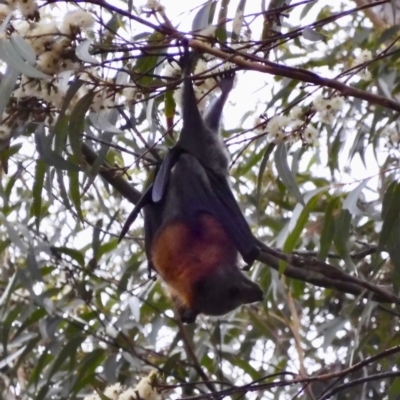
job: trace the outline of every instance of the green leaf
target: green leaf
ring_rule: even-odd
[[[217,2],[215,1],[209,1],[202,6],[196,14],[193,20],[192,27],[192,31],[200,31],[206,28],[211,24],[213,20]]]
[[[14,89],[19,76],[19,72],[8,65],[5,73],[1,80],[0,87],[0,94],[1,92],[0,101],[0,115],[2,115],[8,103],[12,93]]]
[[[79,336],[71,339],[62,349],[55,360],[52,366],[48,376],[48,381],[50,381],[51,377],[60,370],[61,366],[66,362],[66,360],[78,352],[78,349],[82,343],[85,339],[85,336]]]
[[[300,20],[304,18],[306,16],[313,6],[317,4],[318,3],[314,0],[310,0],[312,1],[310,3],[305,5],[300,15]]]
[[[397,271],[398,275],[400,274],[400,217],[394,220],[394,225],[385,241],[385,246],[389,254],[391,260],[393,264]]]
[[[172,90],[167,90],[165,93],[164,97],[165,105],[164,112],[167,119],[169,118],[173,118],[175,114],[176,105],[175,102],[173,95],[174,91]]]
[[[79,251],[78,250],[66,247],[53,247],[52,249],[55,251],[69,256],[74,260],[81,266],[84,267],[85,265],[84,255]]]
[[[378,248],[380,252],[385,246],[391,234],[391,231],[397,226],[399,222],[400,210],[400,183],[394,181],[387,188],[383,198],[382,207],[382,217],[383,223],[380,235]]]
[[[285,186],[289,191],[300,203],[304,205],[304,200],[294,177],[290,169],[288,164],[286,146],[284,143],[279,143],[276,149],[274,159],[278,174],[282,181]]]
[[[309,27],[304,28],[304,29],[302,34],[303,38],[309,41],[315,42],[320,41],[325,39],[325,36],[320,33]]]
[[[79,163],[83,163],[83,157],[81,149],[82,134],[83,134],[85,126],[85,118],[86,114],[89,109],[95,94],[94,92],[89,92],[80,99],[79,99],[71,113],[69,121],[68,132],[69,140],[73,154],[74,154],[76,159]]]
[[[260,206],[262,179],[267,166],[268,161],[270,156],[272,152],[275,147],[275,143],[269,143],[266,148],[265,150],[261,161],[259,170],[257,178],[256,201],[257,203],[257,214],[258,221],[260,218]]]
[[[70,197],[77,213],[80,220],[83,221],[83,215],[81,207],[81,196],[80,191],[79,172],[72,171],[68,171],[69,181],[69,191]]]
[[[44,182],[46,170],[46,166],[44,162],[39,159],[36,163],[35,175],[34,179],[34,183],[32,192],[33,200],[31,207],[31,215],[36,218],[35,225],[36,223],[36,229],[40,230],[39,229],[41,219],[42,193]]]
[[[21,56],[17,52],[14,48],[11,43],[8,39],[2,38],[0,41],[0,58],[9,66],[20,73],[22,73],[31,78],[42,79],[51,79],[52,77],[43,73],[31,65],[25,62]]]
[[[218,17],[218,24],[217,29],[215,33],[216,38],[220,41],[218,42],[225,43],[227,40],[226,23],[228,12],[228,6],[230,2],[230,0],[222,0]]]
[[[135,79],[138,85],[149,86],[154,78],[151,76],[159,63],[159,55],[164,52],[162,45],[164,42],[165,35],[161,33],[156,31],[151,34],[145,47],[146,49],[146,54],[139,58],[138,59],[134,69],[139,76]],[[152,46],[154,48],[152,51]],[[161,56],[164,58],[166,56]]]
[[[289,234],[284,244],[283,249],[284,253],[289,253],[294,250],[304,228],[309,219],[310,213],[315,207],[318,201],[322,191],[326,191],[326,188],[321,188],[314,192],[313,192],[308,195],[309,199],[304,207],[300,204],[297,204],[293,213],[290,225],[294,225],[294,227]]]
[[[233,42],[236,42],[240,40],[240,34],[243,23],[244,17],[244,11],[246,4],[246,0],[240,0],[234,17],[233,24],[232,35],[231,37]]]
[[[335,213],[340,207],[341,202],[340,198],[333,198],[328,204],[326,208],[324,219],[324,223],[321,234],[320,241],[320,248],[318,254],[318,259],[325,260],[329,250],[335,234]]]
[[[349,244],[351,221],[352,216],[348,210],[342,209],[340,214],[335,220],[335,229],[334,242],[336,249],[338,253],[342,258],[345,262],[347,267],[350,271],[357,272],[356,267],[353,262],[350,256]]]
[[[93,230],[92,243],[93,257],[97,262],[99,258],[98,256],[98,252],[101,244],[100,240],[100,236],[103,224],[103,220],[101,219],[96,222],[95,228],[94,226]]]
[[[363,180],[362,179],[361,183],[350,192],[343,203],[343,209],[347,209],[352,215],[365,215],[365,212],[362,211],[358,208],[357,203],[358,199],[369,180],[371,178],[367,178]]]

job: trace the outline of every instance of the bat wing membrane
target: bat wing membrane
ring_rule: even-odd
[[[184,153],[179,157],[170,176],[170,185],[167,194],[164,213],[164,222],[171,218],[182,217],[188,220],[195,219],[197,213],[201,212],[205,212],[215,216],[221,223],[237,249],[247,263],[251,264],[254,260],[258,253],[258,247],[255,239],[233,195],[226,177],[203,167],[201,163],[193,156],[188,153]]]

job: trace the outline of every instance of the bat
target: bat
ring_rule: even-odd
[[[242,305],[263,300],[263,293],[260,287],[246,276],[239,267],[239,253],[247,264],[252,264],[259,253],[259,247],[236,201],[229,185],[228,154],[220,133],[220,121],[224,105],[233,85],[233,75],[229,74],[220,81],[221,94],[209,107],[203,119],[199,111],[190,76],[191,63],[186,61],[183,82],[182,111],[183,126],[178,141],[166,156],[156,174],[153,184],[149,186],[125,223],[120,238],[124,236],[130,225],[143,208],[144,213],[145,249],[150,268],[156,270],[167,286],[182,322],[189,323],[195,322],[198,314],[217,316],[223,315]]]

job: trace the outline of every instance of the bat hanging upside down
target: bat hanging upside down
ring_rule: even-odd
[[[153,183],[145,192],[125,223],[120,238],[124,236],[143,207],[144,213],[146,254],[149,262],[149,267],[157,271],[168,287],[182,322],[191,323],[195,321],[198,314],[217,316],[223,315],[242,305],[263,300],[263,293],[259,286],[248,278],[239,267],[239,252],[246,263],[252,264],[259,253],[259,247],[234,197],[229,184],[228,161],[227,152],[220,133],[220,121],[223,108],[233,84],[233,73],[223,78],[220,83],[222,94],[211,104],[203,119],[199,112],[190,76],[191,65],[187,52],[184,57],[183,118],[183,127],[177,144],[170,150],[157,173]]]

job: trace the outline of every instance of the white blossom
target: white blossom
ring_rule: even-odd
[[[275,135],[275,134],[283,131],[287,127],[290,122],[290,118],[286,116],[282,115],[272,117],[268,122],[267,125],[267,130],[271,135]]]
[[[149,375],[146,377],[142,378],[136,386],[135,389],[138,393],[140,397],[141,398],[145,400],[158,400],[162,399],[160,394],[154,386],[157,381],[157,379],[158,375],[156,371],[151,371]]]
[[[372,53],[368,50],[362,50],[360,54],[354,59],[352,63],[352,67],[357,67],[355,66],[361,65],[367,62],[372,60]],[[359,71],[358,72],[359,77],[364,80],[370,80],[371,78],[371,74],[369,70],[368,70],[367,67],[363,68]]]
[[[160,0],[147,0],[146,4],[142,7],[148,9],[155,11],[159,11],[163,10],[163,6],[160,4]]]
[[[84,397],[84,400],[100,400],[100,398],[97,394],[93,393],[93,394],[88,395]]]
[[[24,17],[28,17],[32,15],[38,11],[38,6],[35,0],[22,0],[18,2],[19,9],[21,13]]]
[[[101,110],[109,109],[115,106],[115,102],[114,97],[108,93],[106,89],[101,89],[96,92],[93,98],[90,108],[91,111],[97,112]]]
[[[313,126],[309,125],[310,126],[307,126],[303,133],[305,141],[309,144],[314,144],[318,138],[318,131]]]
[[[51,44],[51,50],[55,52],[55,53],[62,54],[67,48],[71,46],[71,41],[68,39],[64,37],[59,40],[58,40]]]
[[[127,104],[130,105],[134,104],[143,100],[143,93],[135,86],[131,86],[129,87],[125,87],[122,91],[122,96],[126,98],[125,99]]]
[[[13,25],[14,29],[22,36],[24,36],[30,31],[31,27],[30,23],[28,21],[24,20],[23,20]]]
[[[52,51],[48,51],[43,53],[38,57],[36,67],[41,71],[47,74],[52,75],[59,71],[59,61],[60,59],[58,54]]]
[[[59,67],[60,67],[60,72],[63,71],[76,71],[80,69],[81,65],[81,63],[77,61],[73,61],[69,59],[61,59]]]
[[[198,90],[202,92],[199,98],[217,87],[216,80],[213,78],[207,78],[203,80],[195,82],[195,86],[199,89]],[[194,75],[209,75],[213,72],[209,70],[210,68],[205,60],[200,59],[197,63],[194,70]]]
[[[199,59],[195,66],[194,73],[195,75],[199,75],[204,73],[209,69],[206,61],[202,59]]]
[[[112,400],[118,400],[120,395],[123,391],[124,390],[120,383],[116,383],[116,384],[109,386],[105,389],[104,394],[106,396]]]
[[[275,143],[280,143],[284,142],[287,137],[287,136],[283,131],[279,131],[272,134],[271,132],[270,137]]]
[[[118,400],[134,400],[139,399],[137,392],[134,388],[128,388],[119,395]]]
[[[301,116],[303,112],[301,107],[297,106],[293,107],[292,107],[290,111],[290,118],[294,119],[292,120],[297,120]]]
[[[29,40],[37,55],[39,55],[49,50],[53,44],[55,40],[55,36],[59,34],[58,28],[55,22],[48,23],[40,23],[33,29],[27,31],[26,36],[28,40]]]
[[[292,131],[298,128],[304,124],[304,121],[303,121],[299,119],[291,119],[290,123],[289,125]]]
[[[358,75],[361,79],[366,80],[366,81],[371,80],[372,76],[370,72],[367,68],[364,68],[358,72]]]
[[[267,129],[269,139],[277,143],[282,142],[286,142],[290,143],[298,139],[298,134],[297,129],[303,125],[304,121],[297,119],[293,119],[290,117],[283,115],[275,116],[269,120],[266,126],[266,131]]]
[[[93,15],[87,11],[79,9],[66,13],[61,25],[61,32],[64,34],[69,35],[72,33],[71,28],[77,27],[83,30],[92,28],[95,22]]]
[[[4,4],[0,4],[0,22],[1,22],[12,12],[11,8],[8,5]]]
[[[167,62],[163,70],[163,76],[167,78],[179,78],[181,75],[181,69],[177,63],[169,63]]]
[[[353,62],[352,65],[353,67],[359,65],[360,65],[372,60],[372,55],[371,51],[367,50],[362,50],[361,52],[356,58]]]
[[[337,111],[341,110],[344,104],[344,102],[343,98],[338,96],[334,96],[329,100],[329,104],[332,109],[336,111]]]
[[[313,104],[314,108],[318,113],[321,121],[327,124],[332,124],[335,115],[337,111],[341,110],[344,103],[343,99],[341,97],[335,96],[329,99],[325,99],[320,95],[313,100]]]

